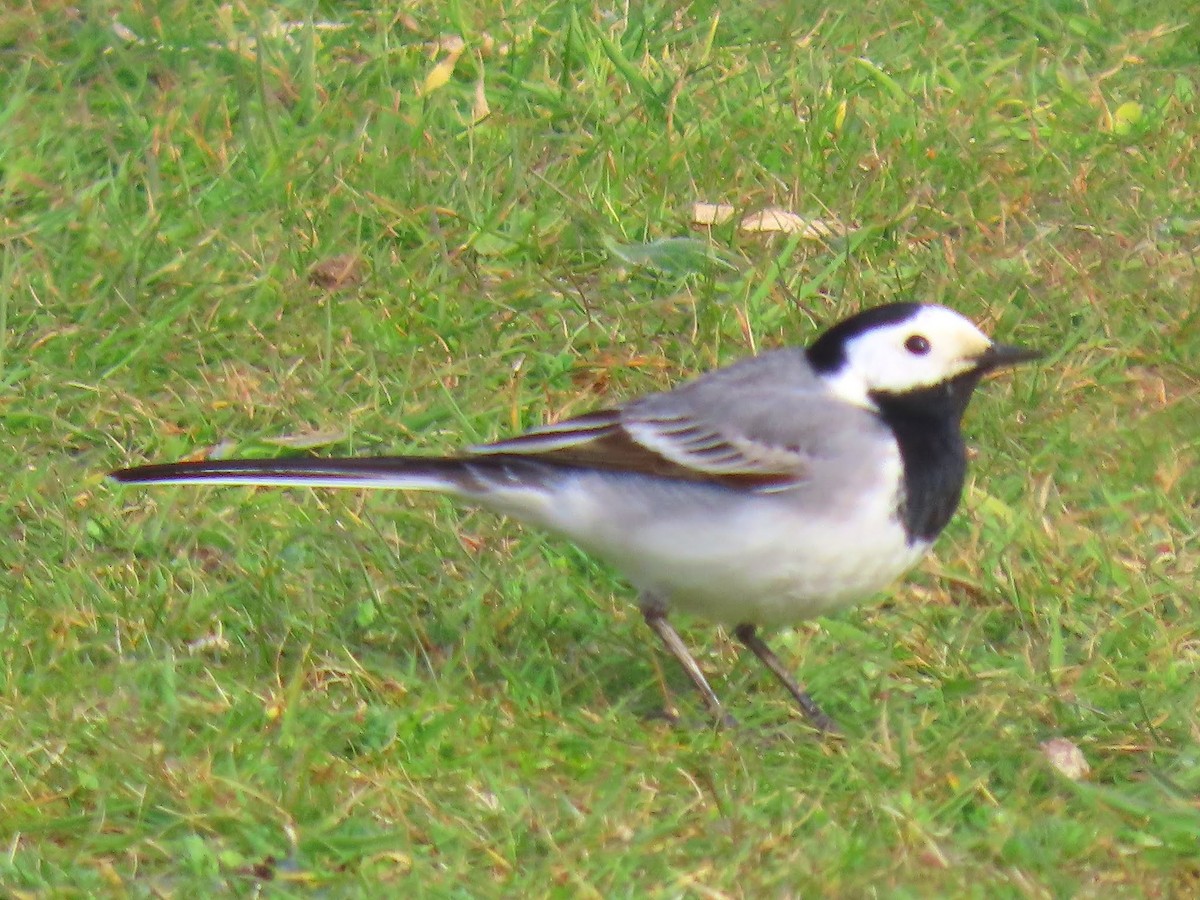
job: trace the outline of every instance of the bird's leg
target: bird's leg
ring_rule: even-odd
[[[812,725],[820,731],[828,733],[839,733],[840,729],[832,719],[826,715],[802,687],[758,634],[753,624],[741,624],[734,629],[735,636],[759,658],[792,695]]]
[[[736,720],[726,711],[679,635],[667,619],[664,611],[654,605],[645,605],[642,610],[646,622],[666,647],[682,666],[696,688],[702,696],[711,713],[723,727],[732,727],[736,725]]]

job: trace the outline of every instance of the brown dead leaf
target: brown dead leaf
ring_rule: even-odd
[[[329,257],[317,262],[310,269],[308,275],[310,283],[331,291],[341,290],[356,285],[362,281],[364,265],[362,258],[352,252]]]
[[[460,532],[456,535],[462,548],[472,555],[477,555],[487,549],[488,543],[486,539],[481,536]]]

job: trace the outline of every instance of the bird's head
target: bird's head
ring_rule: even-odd
[[[981,377],[989,372],[1039,357],[1037,352],[1019,347],[995,343],[965,317],[942,306],[911,303],[895,303],[869,309],[838,323],[818,338],[806,351],[810,362],[836,395],[857,405],[875,408],[881,399],[937,396],[944,387],[967,398]]]

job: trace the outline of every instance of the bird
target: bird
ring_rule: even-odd
[[[440,492],[555,533],[616,567],[637,591],[637,604],[647,625],[682,667],[718,724],[736,725],[669,618],[678,611],[724,626],[767,667],[818,732],[841,731],[765,642],[761,632],[837,612],[883,591],[924,557],[959,505],[968,468],[961,422],[973,393],[986,375],[1042,356],[1033,349],[994,342],[968,318],[943,305],[895,301],[867,308],[832,325],[806,346],[782,347],[712,370],[678,386],[442,456],[289,457],[256,459],[214,459],[143,465],[111,472],[116,482],[401,489]]]

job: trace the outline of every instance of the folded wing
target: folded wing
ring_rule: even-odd
[[[805,456],[800,450],[763,442],[734,429],[722,429],[687,410],[650,412],[632,408],[601,410],[551,425],[539,427],[512,438],[470,448],[473,458],[520,457],[557,465],[645,474],[691,481],[715,482],[763,490],[784,490],[798,483],[805,477]]]

